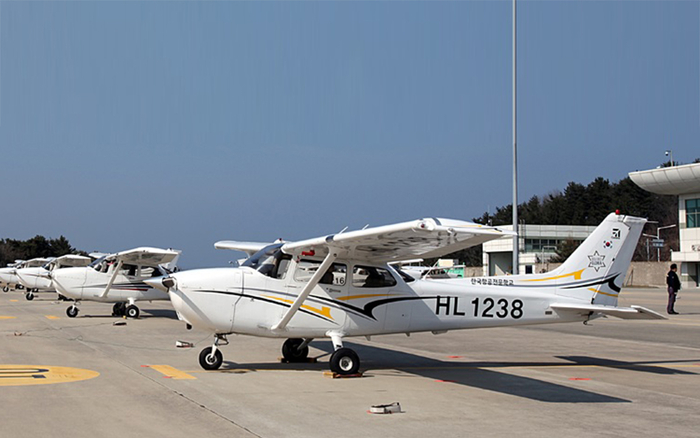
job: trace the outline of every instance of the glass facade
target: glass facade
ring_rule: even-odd
[[[700,227],[700,199],[689,199],[685,201],[686,216],[686,220],[687,228],[696,228]]]
[[[525,252],[540,252],[544,250],[550,252],[555,252],[556,248],[560,241],[556,239],[531,239],[525,238]]]

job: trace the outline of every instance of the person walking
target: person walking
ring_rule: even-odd
[[[666,282],[667,286],[668,296],[667,313],[670,314],[680,314],[675,311],[674,307],[678,291],[680,290],[681,286],[680,281],[677,275],[677,265],[675,264],[671,264],[669,272],[667,274]]]

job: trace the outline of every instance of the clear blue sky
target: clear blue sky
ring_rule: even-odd
[[[116,251],[144,245],[181,248],[184,267],[223,266],[234,254],[213,250],[213,242],[224,239],[266,241],[280,237],[295,240],[333,233],[347,226],[352,229],[430,216],[470,219],[511,202],[511,1],[385,2],[0,1],[0,154],[2,190],[0,237],[66,236],[74,246],[87,250]],[[520,1],[518,8],[520,200],[562,189],[571,181],[586,184],[600,176],[617,182],[631,171],[652,168],[665,161],[664,149],[672,149],[675,159],[688,163],[700,156],[700,3],[693,1]]]

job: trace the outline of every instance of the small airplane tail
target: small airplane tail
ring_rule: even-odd
[[[554,287],[557,295],[584,301],[592,305],[617,306],[618,298],[643,227],[647,219],[611,213],[574,252],[560,267],[548,273],[518,277],[516,281],[517,285],[539,286],[545,288]]]

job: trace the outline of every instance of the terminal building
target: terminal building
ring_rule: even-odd
[[[678,226],[679,230],[680,250],[672,252],[671,259],[678,264],[681,283],[683,288],[700,288],[700,163],[693,164],[667,167],[629,173],[631,180],[641,188],[650,192],[662,195],[674,195],[678,196],[679,221]]]
[[[536,265],[546,265],[556,254],[557,249],[564,241],[584,241],[596,227],[592,226],[537,225],[524,224],[519,227],[519,245],[520,251],[518,273],[523,274],[536,273]],[[513,237],[507,236],[502,238],[483,243],[483,276],[490,276],[511,274],[512,270]],[[498,226],[505,230],[512,230],[512,225],[508,226]]]

